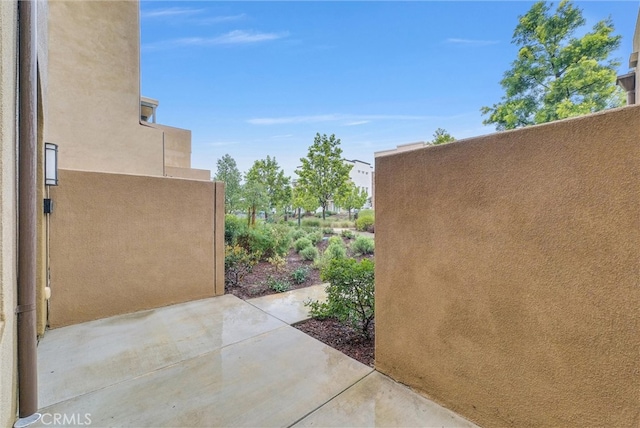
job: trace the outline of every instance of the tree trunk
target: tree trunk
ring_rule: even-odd
[[[301,208],[298,208],[298,227],[302,226],[301,225]]]
[[[349,208],[348,210],[349,220],[351,220],[351,209]]]

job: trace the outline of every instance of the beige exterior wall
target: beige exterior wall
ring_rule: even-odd
[[[632,47],[632,57],[637,61],[640,54],[640,11],[639,9],[634,35]],[[636,77],[635,94],[636,104],[640,104],[640,86],[638,82],[640,79],[640,68],[637,63],[633,69],[636,73]]]
[[[223,271],[217,270],[213,261],[224,258],[224,226],[216,228],[216,216],[223,219],[224,201],[220,206],[218,194],[224,190],[220,183],[155,177],[65,170],[60,170],[60,186],[50,189],[55,203],[54,212],[51,216],[50,245],[51,275],[50,324],[52,328],[125,313],[209,297],[224,293]]]
[[[38,81],[38,99],[37,136],[39,149],[37,159],[37,181],[42,184],[37,188],[37,199],[42,200],[48,196],[44,184],[44,149],[45,119],[48,109],[48,0],[37,0],[37,35]],[[37,333],[40,337],[45,333],[47,318],[47,304],[45,290],[47,283],[47,269],[48,265],[47,252],[47,218],[41,209],[38,214],[37,222],[37,253],[36,294],[37,316]]]
[[[59,144],[59,163],[62,168],[153,175],[163,175],[162,131],[140,124],[139,5],[137,1],[52,1],[49,5],[49,105],[46,120],[46,141]]]
[[[399,145],[394,149],[386,150],[377,152],[373,155],[376,157],[384,156],[390,154],[394,154],[399,152],[415,150],[420,148],[424,148],[427,144],[424,142],[417,142],[415,143],[410,143]]]
[[[17,3],[2,1],[0,5],[0,83],[2,90],[0,90],[0,426],[5,427],[12,426],[16,417],[17,407],[17,341],[15,308],[17,303],[16,240],[16,151],[16,83]]]
[[[164,163],[165,167],[191,168],[191,131],[184,129],[158,124],[149,124],[149,126],[162,130],[164,134]]]
[[[376,158],[376,369],[417,389],[460,414],[484,426],[598,426],[637,427],[640,422],[640,202],[640,106],[633,106],[589,116]]]
[[[178,178],[182,178],[198,180],[202,180],[211,181],[211,174],[210,170],[195,169],[191,168],[186,168],[170,167],[166,166],[165,169],[165,176],[169,177]]]

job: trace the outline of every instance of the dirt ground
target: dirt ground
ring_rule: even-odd
[[[319,270],[313,268],[313,262],[303,260],[292,248],[287,256],[287,265],[278,272],[271,264],[263,261],[255,265],[250,273],[245,276],[240,285],[232,287],[226,285],[226,293],[234,295],[244,300],[277,293],[269,287],[267,280],[271,277],[288,281],[291,285],[290,290],[302,288],[323,283],[321,282]],[[374,361],[374,339],[375,329],[373,322],[370,327],[371,339],[366,339],[360,334],[332,319],[321,320],[309,319],[293,326],[320,341],[369,366],[373,367]],[[294,271],[301,267],[305,267],[309,270],[306,281],[300,284],[295,284],[291,276]],[[318,248],[321,253],[328,245],[325,239],[318,244]],[[373,255],[367,257],[373,259]]]
[[[334,348],[364,364],[374,367],[374,360],[375,326],[373,322],[370,326],[370,338],[365,340],[364,336],[345,326],[334,319],[329,319],[321,320],[311,319],[294,325],[294,327],[302,331],[320,341]]]

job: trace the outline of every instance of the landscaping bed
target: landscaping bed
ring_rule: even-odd
[[[286,258],[287,265],[278,272],[272,264],[264,261],[260,262],[253,267],[250,273],[245,276],[241,284],[237,286],[226,286],[226,294],[232,294],[244,300],[278,293],[268,286],[269,277],[289,281],[291,285],[291,290],[313,286],[321,283],[319,270],[313,268],[313,262],[303,260],[292,248]],[[292,273],[300,268],[304,268],[308,269],[308,274],[305,281],[298,284],[291,280]]]
[[[236,218],[228,216],[225,222],[225,264],[226,292],[245,300],[326,283],[327,300],[309,302],[309,308],[312,319],[299,323],[294,327],[366,365],[374,367],[374,323],[373,319],[374,297],[374,241],[370,237],[358,236],[353,231],[345,230],[336,235],[334,228],[306,226],[302,229],[280,224],[260,224],[250,228]]]
[[[370,339],[366,339],[359,333],[332,318],[322,320],[312,319],[293,325],[296,328],[312,337],[362,363],[369,366],[374,367],[375,341],[375,321],[369,326],[370,334]]]

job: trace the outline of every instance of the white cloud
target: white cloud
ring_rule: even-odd
[[[333,121],[339,119],[334,115],[317,115],[315,116],[294,116],[290,117],[268,118],[256,118],[247,120],[248,123],[256,125],[270,125],[283,124],[306,123],[311,123]]]
[[[288,33],[272,33],[250,32],[239,30],[235,30],[222,35],[214,37],[196,37],[175,39],[143,45],[143,49],[148,50],[157,50],[193,46],[237,45],[257,43],[275,40],[288,36]]]
[[[235,30],[228,33],[211,39],[207,39],[207,43],[214,44],[240,44],[253,43],[274,40],[287,37],[288,33],[270,33],[248,32],[240,30]]]
[[[496,40],[479,40],[475,39],[453,38],[446,39],[446,43],[453,44],[472,46],[483,46],[494,45],[500,42]]]
[[[393,115],[356,115],[334,114],[325,114],[323,115],[297,116],[262,118],[256,118],[248,119],[247,122],[254,125],[267,125],[290,124],[313,123],[339,121],[347,121],[346,125],[358,125],[377,120],[419,121],[433,119],[447,119],[452,117],[434,116]]]
[[[141,15],[142,18],[156,18],[169,17],[184,16],[196,14],[201,12],[205,9],[196,9],[177,7],[172,7],[170,8],[158,9],[142,12]]]
[[[222,23],[223,22],[228,22],[241,20],[246,18],[246,14],[242,14],[226,16],[216,16],[212,17],[204,18],[197,20],[197,23],[202,25]]]

